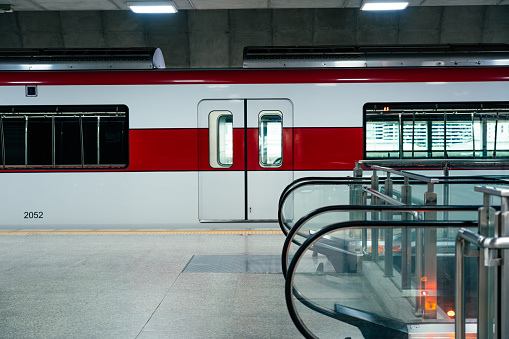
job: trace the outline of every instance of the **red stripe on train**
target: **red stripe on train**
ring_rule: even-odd
[[[59,170],[51,169],[16,169],[4,170],[0,172],[55,172],[65,171],[72,172],[95,171],[186,171],[209,170],[244,170],[245,166],[244,153],[244,134],[243,129],[234,129],[234,165],[227,169],[212,169],[209,164],[208,145],[208,129],[146,129],[146,130],[129,130],[129,167],[125,169],[63,169]],[[283,167],[275,169],[263,169],[258,162],[258,134],[256,129],[248,129],[247,135],[248,147],[248,170],[351,170],[354,166],[355,161],[362,158],[363,143],[362,136],[362,128],[284,128],[283,133],[285,147],[283,151]]]
[[[442,82],[509,81],[509,67],[483,67],[475,68],[461,67],[443,68],[403,68],[393,69],[389,68],[377,69],[369,68],[351,69],[316,69],[284,70],[280,69],[268,70],[255,70],[251,69],[237,70],[180,70],[96,71],[16,71],[0,72],[0,86],[33,85],[153,85],[176,84],[278,84],[307,83],[344,83],[409,82]]]
[[[363,155],[363,132],[362,128],[296,128],[294,131],[294,170],[350,170],[354,168],[355,162],[362,159]]]
[[[209,164],[208,143],[208,129],[165,129],[163,130],[130,130],[130,165],[128,170],[133,171],[171,170],[180,171],[211,170],[244,170],[244,134],[242,129],[234,129],[234,162],[231,168],[225,169],[212,169]],[[363,149],[363,137],[362,128],[297,128],[289,129],[285,128],[283,134],[285,147],[283,152],[283,167],[274,170],[330,170],[351,170],[354,166],[356,161],[362,159]],[[248,170],[263,170],[258,161],[258,134],[256,129],[248,129]]]

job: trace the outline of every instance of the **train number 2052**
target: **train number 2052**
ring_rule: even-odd
[[[24,212],[24,219],[42,219],[43,217],[43,212]]]

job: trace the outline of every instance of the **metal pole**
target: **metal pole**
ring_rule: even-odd
[[[443,187],[443,196],[444,194],[443,203],[445,205],[449,205],[450,199],[450,189],[449,184],[444,184]],[[444,164],[443,173],[443,175],[447,177],[449,176],[450,166],[449,162],[446,161]],[[449,212],[445,210],[444,215],[444,220],[449,220]]]
[[[385,232],[384,260],[384,277],[393,277],[393,229],[386,229]],[[390,177],[390,173],[387,173],[387,177],[385,181],[385,194],[392,197],[393,191],[393,181]],[[394,214],[390,213],[385,213],[385,220],[392,220]]]
[[[412,253],[411,248],[411,240],[412,228],[402,228],[401,231],[402,236],[401,251],[401,267],[402,289],[406,290],[411,288],[411,257]],[[402,202],[407,205],[411,205],[411,187],[409,183],[409,179],[405,176],[404,183],[401,188],[402,198]],[[402,220],[410,220],[411,218],[408,213],[402,213]]]
[[[426,294],[424,297],[424,319],[437,319],[437,229],[426,228],[424,231],[424,275],[422,280]],[[437,195],[434,191],[434,183],[428,183],[428,191],[426,192],[424,197],[425,205],[437,206]],[[425,220],[437,220],[437,212],[425,212]]]
[[[372,229],[371,232],[372,244],[371,251],[372,259],[375,263],[378,259],[378,229]],[[371,178],[371,188],[378,191],[379,187],[379,178],[375,169],[374,168]],[[371,212],[371,216],[372,220],[379,220],[379,213],[374,211],[375,212]],[[371,202],[372,205],[378,205],[378,198],[372,195]],[[367,249],[367,243],[366,245],[366,251]]]
[[[455,246],[456,263],[455,288],[455,335],[456,339],[465,339],[465,306],[464,275],[464,259],[463,254],[465,241],[462,239],[457,239]]]
[[[509,317],[509,250],[506,249],[501,251],[502,264],[500,268],[500,285],[498,286],[499,294],[499,298],[498,298],[500,305],[496,330],[498,330],[499,338],[509,338],[509,325],[507,321]],[[501,210],[498,214],[497,220],[499,224],[499,236],[504,237],[509,237],[509,197],[503,195],[501,203]]]
[[[482,339],[488,339],[493,337],[493,328],[491,325],[494,314],[493,301],[493,290],[489,287],[492,286],[494,273],[493,269],[484,265],[486,252],[484,251],[479,251],[478,278],[478,311],[477,338]],[[479,228],[478,233],[483,236],[489,237],[494,235],[494,231],[493,222],[495,218],[494,213],[494,209],[490,207],[490,194],[484,192],[483,201],[483,207],[479,208]]]

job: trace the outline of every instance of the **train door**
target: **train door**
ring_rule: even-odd
[[[265,221],[277,219],[277,202],[282,191],[293,179],[293,112],[292,103],[287,99],[267,100],[251,100],[203,100],[198,104],[199,182],[199,221]]]

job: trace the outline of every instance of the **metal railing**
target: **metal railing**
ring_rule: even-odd
[[[464,257],[478,257],[478,301],[477,338],[481,339],[502,338],[509,338],[509,326],[507,322],[509,315],[509,234],[509,187],[502,188],[488,187],[476,187],[475,190],[484,194],[484,203],[479,212],[480,231],[484,235],[473,232],[467,229],[460,229],[457,234],[455,247],[456,261],[455,307],[456,311],[456,338],[465,338],[465,277]],[[495,213],[489,204],[490,196],[497,196],[501,198],[501,210]],[[476,246],[480,250],[472,250],[470,245]],[[490,232],[493,236],[489,236]]]

